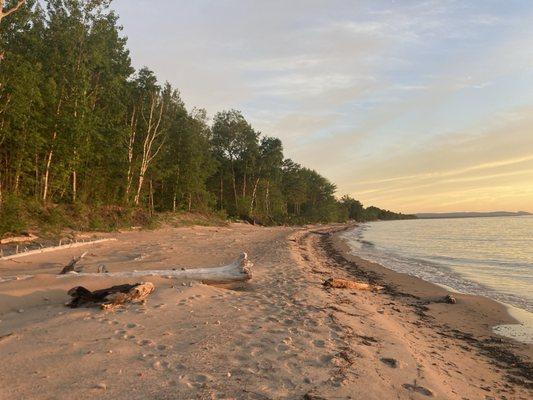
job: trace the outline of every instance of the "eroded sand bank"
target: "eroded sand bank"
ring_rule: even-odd
[[[343,227],[263,228],[236,224],[229,227],[168,228],[150,232],[132,232],[114,235],[119,240],[92,246],[81,264],[90,272],[103,264],[111,271],[195,267],[224,264],[245,250],[255,264],[253,281],[232,288],[183,283],[161,278],[146,278],[158,287],[145,305],[132,305],[111,313],[93,309],[66,309],[66,289],[81,283],[92,290],[119,282],[108,278],[56,278],[54,274],[80,251],[74,249],[0,262],[0,276],[36,275],[29,279],[0,283],[0,399],[196,399],[227,398],[250,399],[428,399],[450,399],[531,398],[531,346],[515,343],[493,336],[489,325],[511,321],[504,309],[480,297],[460,296],[456,305],[431,302],[445,294],[446,290],[346,255],[342,240],[332,233]],[[378,281],[388,287],[383,293],[323,289],[322,282],[330,276]]]

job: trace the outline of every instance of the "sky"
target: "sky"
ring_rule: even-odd
[[[178,88],[187,106],[205,108],[212,117],[219,110],[239,109],[254,128],[263,134],[282,138],[286,157],[315,170],[337,184],[337,195],[350,194],[364,203],[403,212],[486,211],[494,210],[533,211],[533,1],[501,0],[460,1],[446,0],[395,1],[295,0],[115,0],[112,7],[118,12],[135,67],[149,66],[162,81],[168,81]]]

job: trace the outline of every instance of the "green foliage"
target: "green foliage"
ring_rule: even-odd
[[[19,234],[27,228],[23,207],[23,203],[22,200],[15,196],[11,195],[4,200],[0,209],[0,237],[6,233]]]
[[[160,83],[152,71],[145,67],[135,73],[116,15],[109,8],[109,0],[49,0],[42,2],[28,0],[25,6],[1,23],[0,47],[6,57],[0,62],[0,200],[0,233],[21,231],[34,224],[53,233],[64,226],[76,229],[111,230],[130,225],[153,226],[167,217],[155,218],[156,213],[178,215],[176,224],[188,223],[182,212],[200,213],[207,217],[192,220],[208,224],[223,217],[265,224],[302,223],[396,218],[403,216],[371,207],[366,209],[357,201],[345,196],[340,201],[335,198],[336,186],[317,172],[284,158],[280,139],[260,135],[238,110],[221,111],[215,115],[211,124],[204,109],[187,110],[178,91],[168,83]]]
[[[397,213],[372,206],[365,208],[359,201],[347,196],[343,196],[340,201],[339,205],[347,219],[359,221],[363,222],[367,221],[384,220],[413,219],[417,216]]]

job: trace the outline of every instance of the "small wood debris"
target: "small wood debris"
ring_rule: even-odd
[[[448,304],[456,304],[457,302],[456,298],[449,294],[448,295],[444,297],[443,302],[447,303]]]
[[[373,291],[377,291],[383,289],[381,286],[372,285],[367,283],[358,282],[356,281],[339,278],[329,278],[322,284],[327,288],[350,289],[364,290]]]

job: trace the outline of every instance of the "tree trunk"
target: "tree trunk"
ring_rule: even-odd
[[[43,194],[42,198],[43,202],[46,202],[48,194],[49,184],[50,171],[53,154],[54,144],[57,137],[57,121],[52,135],[50,149],[46,158],[46,164],[44,177],[43,188]],[[55,114],[57,119],[59,117],[61,109],[62,104],[63,88],[61,91]]]
[[[252,197],[250,204],[250,217],[253,217],[254,205],[256,199],[256,195],[258,186],[260,179],[261,178],[257,178],[253,188]]]
[[[234,167],[233,162],[233,160],[231,160],[232,178],[233,187],[234,197],[235,208],[237,212],[238,206],[238,202],[236,184],[236,179]]]
[[[14,180],[13,191],[16,196],[18,194],[19,184],[20,184],[21,168],[22,158],[20,157],[17,163]]]
[[[244,199],[246,196],[247,183],[247,179],[246,166],[245,169],[243,177],[242,195],[242,199]]]
[[[136,115],[136,109],[134,106],[130,123],[130,133],[128,141],[128,150],[127,157],[128,163],[127,178],[125,194],[125,204],[129,203],[130,199],[130,193],[133,177],[133,155],[136,133],[136,126],[137,122]]]
[[[75,203],[76,203],[77,197],[77,174],[76,170],[74,170],[72,176],[72,202]]]
[[[144,172],[141,172],[139,173],[138,182],[136,194],[134,199],[134,203],[137,207],[139,205],[140,201],[140,196],[142,188],[144,181]]]
[[[164,142],[161,142],[157,149],[153,152],[153,145],[156,139],[162,134],[159,129],[163,113],[163,103],[161,100],[159,107],[159,115],[155,117],[154,113],[156,110],[158,100],[158,96],[155,92],[152,96],[152,98],[149,117],[147,123],[148,124],[145,138],[143,144],[143,151],[139,173],[138,187],[134,201],[135,205],[138,207],[145,174],[151,162],[162,148]]]
[[[220,210],[224,209],[223,208],[223,179],[222,170],[220,173]]]
[[[269,180],[267,180],[266,183],[265,198],[265,202],[266,214],[269,218],[270,216],[269,197]]]
[[[43,202],[46,202],[48,193],[49,179],[51,163],[53,155],[53,149],[50,149],[46,158],[46,164],[44,177],[43,186],[43,193],[42,198]],[[54,132],[52,139],[54,142],[57,135],[57,134],[58,133]]]

